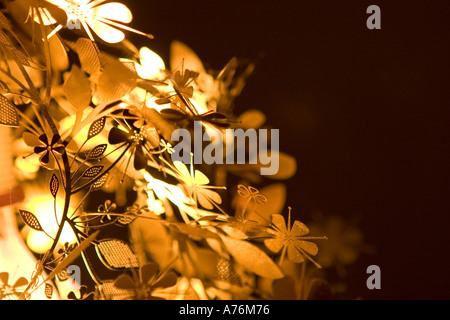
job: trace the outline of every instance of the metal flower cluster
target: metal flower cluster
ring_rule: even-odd
[[[326,242],[326,234],[311,235],[307,226],[299,221],[291,222],[291,211],[285,209],[285,186],[279,181],[292,177],[296,170],[295,158],[280,152],[280,170],[278,175],[263,177],[258,173],[262,164],[228,165],[185,164],[170,158],[176,142],[172,141],[172,133],[179,128],[191,130],[194,121],[201,121],[206,128],[221,131],[230,128],[264,128],[267,119],[261,111],[251,110],[240,114],[235,108],[235,102],[256,65],[234,58],[221,70],[207,70],[191,48],[175,40],[171,48],[170,67],[155,53],[148,48],[138,48],[126,39],[125,32],[134,32],[149,38],[153,37],[131,28],[132,12],[124,5],[116,2],[80,0],[2,0],[0,17],[0,125],[11,127],[15,138],[16,174],[26,192],[30,185],[29,203],[38,188],[53,205],[39,214],[23,204],[18,210],[27,234],[41,237],[41,247],[35,246],[31,240],[27,242],[38,258],[35,273],[10,285],[7,273],[0,277],[0,298],[32,299],[34,291],[44,288],[48,298],[77,299],[277,299],[290,292],[293,299],[313,299],[323,284],[316,272],[321,267],[314,257],[320,252],[316,242]],[[71,280],[70,267],[76,264],[82,268],[81,287],[66,294],[64,288]]]

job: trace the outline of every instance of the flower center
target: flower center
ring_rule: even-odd
[[[146,130],[141,129],[139,132],[135,130],[132,137],[131,137],[134,141],[135,144],[141,143],[141,142],[145,141],[145,136],[146,138],[145,131]]]
[[[68,16],[68,19],[71,20],[83,19],[85,20],[89,18],[89,9],[83,8],[86,7],[79,4],[73,3],[71,0],[71,4],[69,4],[65,10]]]
[[[11,286],[7,285],[4,286],[0,288],[3,295],[6,296],[13,295],[15,292],[15,288]]]
[[[284,241],[289,243],[294,241],[295,240],[295,236],[290,232],[286,232],[284,235]]]

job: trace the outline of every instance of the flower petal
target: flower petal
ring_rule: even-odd
[[[203,185],[208,185],[210,182],[209,178],[203,173],[201,171],[197,170],[196,169],[194,175],[195,175],[194,179],[196,184]]]
[[[121,130],[116,127],[113,127],[110,132],[108,138],[108,142],[111,144],[117,144],[125,142],[129,140],[130,138],[129,134]]]
[[[211,202],[212,201],[200,192],[197,192],[197,200],[200,205],[204,208],[208,210],[212,210],[214,207]]]
[[[37,136],[31,133],[27,132],[24,132],[22,136],[23,140],[27,146],[33,147],[37,146],[41,144],[41,142]]]
[[[33,151],[34,153],[39,154],[45,151],[47,151],[47,148],[46,147],[42,147],[38,146],[34,148]]]
[[[166,288],[174,286],[177,282],[178,279],[176,274],[172,272],[166,274],[163,278],[156,282],[152,287],[155,288]]]
[[[48,151],[46,152],[41,156],[39,160],[40,160],[41,164],[46,165],[48,165],[50,160],[50,154]]]
[[[191,175],[186,165],[182,162],[178,161],[174,161],[173,163],[176,169],[177,169],[181,176],[181,178],[185,183],[190,184],[192,183],[193,176],[192,178]]]
[[[54,134],[56,135],[53,135],[50,145],[52,146],[54,145],[61,140],[61,138],[59,134]]]
[[[314,256],[317,255],[318,251],[318,246],[314,243],[309,241],[295,240],[294,243],[295,246],[302,249],[303,250],[307,253]]]
[[[5,272],[1,272],[3,273],[0,273],[0,281],[5,285],[9,284],[8,283],[9,277],[9,273]]]
[[[148,263],[144,265],[143,265],[140,270],[141,282],[145,285],[149,285],[150,283],[154,278],[158,270],[158,265],[155,263]]]
[[[276,228],[279,232],[284,233],[287,231],[285,219],[282,215],[278,214],[272,214],[272,223]]]
[[[139,171],[145,168],[147,164],[147,160],[145,155],[143,151],[143,149],[141,145],[137,145],[135,149],[134,156],[134,168]]]
[[[102,22],[96,21],[90,21],[89,25],[99,37],[103,40],[108,43],[118,43],[125,39],[125,34],[121,31]]]
[[[22,277],[20,277],[15,283],[13,286],[15,288],[19,288],[23,286],[26,286],[28,284],[28,280],[26,278]]]
[[[306,225],[299,221],[295,221],[292,227],[291,231],[294,236],[302,236],[307,234],[311,231],[309,229]]]
[[[46,134],[41,134],[43,135],[39,136],[39,139],[43,144],[47,146],[49,145],[48,140],[48,138]]]
[[[305,260],[303,253],[294,245],[292,244],[288,246],[287,252],[287,256],[290,261],[296,263],[303,263]]]
[[[264,240],[264,243],[267,248],[271,251],[275,253],[278,253],[282,248],[284,244],[283,238],[279,236],[276,237],[271,239],[268,239]]]
[[[53,151],[60,155],[61,155],[65,153],[65,147],[61,146],[57,146],[59,147],[52,148]]]
[[[108,3],[92,8],[92,15],[97,17],[104,18],[121,22],[126,23],[130,23],[133,19],[132,13],[128,7],[121,3],[114,2]]]
[[[136,285],[131,277],[127,275],[120,275],[114,282],[114,286],[119,289],[128,290],[133,289],[137,286]]]

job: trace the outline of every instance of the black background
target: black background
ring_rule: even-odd
[[[299,170],[295,177],[288,181],[288,202],[300,219],[307,221],[313,210],[349,218],[360,216],[367,242],[378,247],[375,255],[364,255],[351,272],[349,280],[353,292],[364,299],[448,299],[450,295],[450,259],[448,255],[449,189],[448,150],[449,114],[448,110],[450,41],[448,1],[304,1],[209,1],[157,2],[125,1],[134,14],[133,27],[154,34],[155,40],[147,41],[131,35],[133,42],[150,47],[168,61],[169,43],[175,39],[185,42],[198,54],[207,66],[220,70],[232,56],[254,59],[260,53],[266,54],[236,105],[237,111],[257,107],[268,115],[268,122],[281,131],[281,149],[297,158]],[[365,287],[366,267],[372,264],[380,265],[382,272],[382,289],[371,291]],[[367,7],[372,4],[380,5],[382,30],[367,30]]]

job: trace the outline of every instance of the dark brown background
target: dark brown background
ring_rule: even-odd
[[[155,34],[156,40],[143,42],[141,38],[132,36],[133,41],[147,45],[167,59],[170,40],[178,39],[186,43],[197,52],[206,65],[219,69],[233,56],[253,58],[262,52],[266,55],[237,103],[237,109],[258,108],[266,112],[273,127],[281,129],[281,149],[297,157],[299,168],[297,175],[289,181],[288,203],[300,218],[307,221],[313,210],[349,217],[360,216],[367,241],[378,248],[376,255],[363,257],[351,270],[350,284],[354,294],[365,299],[450,299],[450,260],[448,256],[449,188],[448,151],[449,145],[448,78],[450,51],[447,1],[304,1],[220,1],[148,2],[128,0],[127,4],[135,14],[134,27]],[[371,264],[380,265],[382,273],[382,290],[371,291],[365,287],[366,269]],[[366,8],[373,3],[379,5],[382,12],[382,30],[366,29]]]

